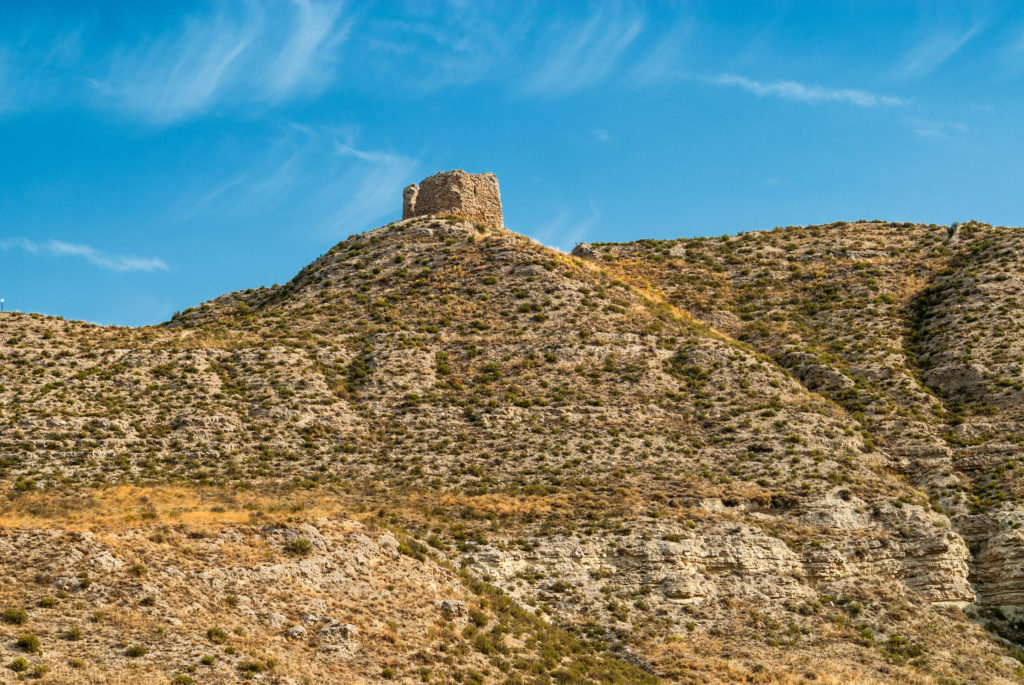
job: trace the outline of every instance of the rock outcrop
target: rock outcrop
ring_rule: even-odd
[[[413,184],[404,189],[403,196],[403,219],[428,215],[451,214],[462,216],[474,223],[496,229],[503,228],[503,219],[499,188],[497,178],[493,173],[471,174],[460,169],[435,174],[423,180],[419,186]]]

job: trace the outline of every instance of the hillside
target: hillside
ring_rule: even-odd
[[[582,245],[570,257],[470,215],[413,216],[341,242],[282,286],[235,292],[184,312],[162,326],[123,330],[24,314],[0,315],[0,566],[0,609],[11,608],[12,623],[0,623],[4,666],[21,658],[61,682],[123,682],[143,674],[154,682],[312,682],[397,680],[411,682],[1017,682],[1022,676],[1017,619],[1024,579],[1019,476],[1021,351],[1018,231],[973,224],[956,227],[854,223],[750,233],[727,238]],[[41,653],[29,653],[15,641],[29,632],[39,637]]]

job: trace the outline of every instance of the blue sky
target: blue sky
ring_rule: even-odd
[[[787,225],[871,218],[947,223],[969,218],[1020,226],[1024,212],[1024,7],[1013,3],[773,2],[487,2],[479,0],[356,3],[304,0],[251,1],[230,3],[3,3],[0,27],[0,294],[11,308],[123,326],[156,323],[187,307],[230,290],[282,282],[341,239],[400,217],[402,187],[438,170],[458,168],[499,174],[508,228],[568,251],[576,242],[715,235]]]

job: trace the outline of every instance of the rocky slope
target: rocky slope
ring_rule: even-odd
[[[927,492],[933,508],[950,517],[953,528],[972,547],[971,577],[982,611],[1002,634],[1020,640],[1017,623],[1021,614],[1020,547],[1015,532],[1021,509],[1021,481],[1015,470],[1021,442],[1022,372],[1021,266],[1024,259],[1024,232],[973,222],[952,227],[863,222],[785,229],[718,239],[583,246],[577,251],[638,283],[658,288],[674,305],[698,310],[724,332],[751,343],[809,388],[848,409],[889,459],[888,466]]]
[[[5,665],[20,657],[66,680],[117,682],[139,672],[177,682],[379,680],[446,682],[637,682],[648,678],[690,682],[1014,682],[1022,673],[1015,640],[1023,574],[1016,466],[1020,353],[1017,233],[976,224],[953,228],[865,223],[789,229],[724,238],[582,246],[568,257],[500,228],[437,215],[408,219],[343,241],[284,286],[231,293],[149,329],[114,329],[30,315],[0,315],[0,474],[7,491],[0,503],[1,603],[26,610],[26,623],[0,624]],[[16,637],[32,631],[43,653],[23,656]],[[95,610],[118,616],[115,625],[87,619]],[[71,623],[81,626],[82,641],[61,637]],[[212,627],[228,635],[210,645]]]

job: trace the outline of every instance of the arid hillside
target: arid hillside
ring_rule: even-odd
[[[962,683],[1017,682],[1024,677],[1024,544],[1020,448],[1024,359],[1020,286],[1024,233],[980,224],[949,227],[863,223],[780,229],[722,238],[583,245],[567,256],[502,228],[444,215],[413,217],[342,241],[283,286],[231,293],[146,329],[107,328],[34,315],[0,314],[0,680],[32,677],[58,682],[546,682]]]

